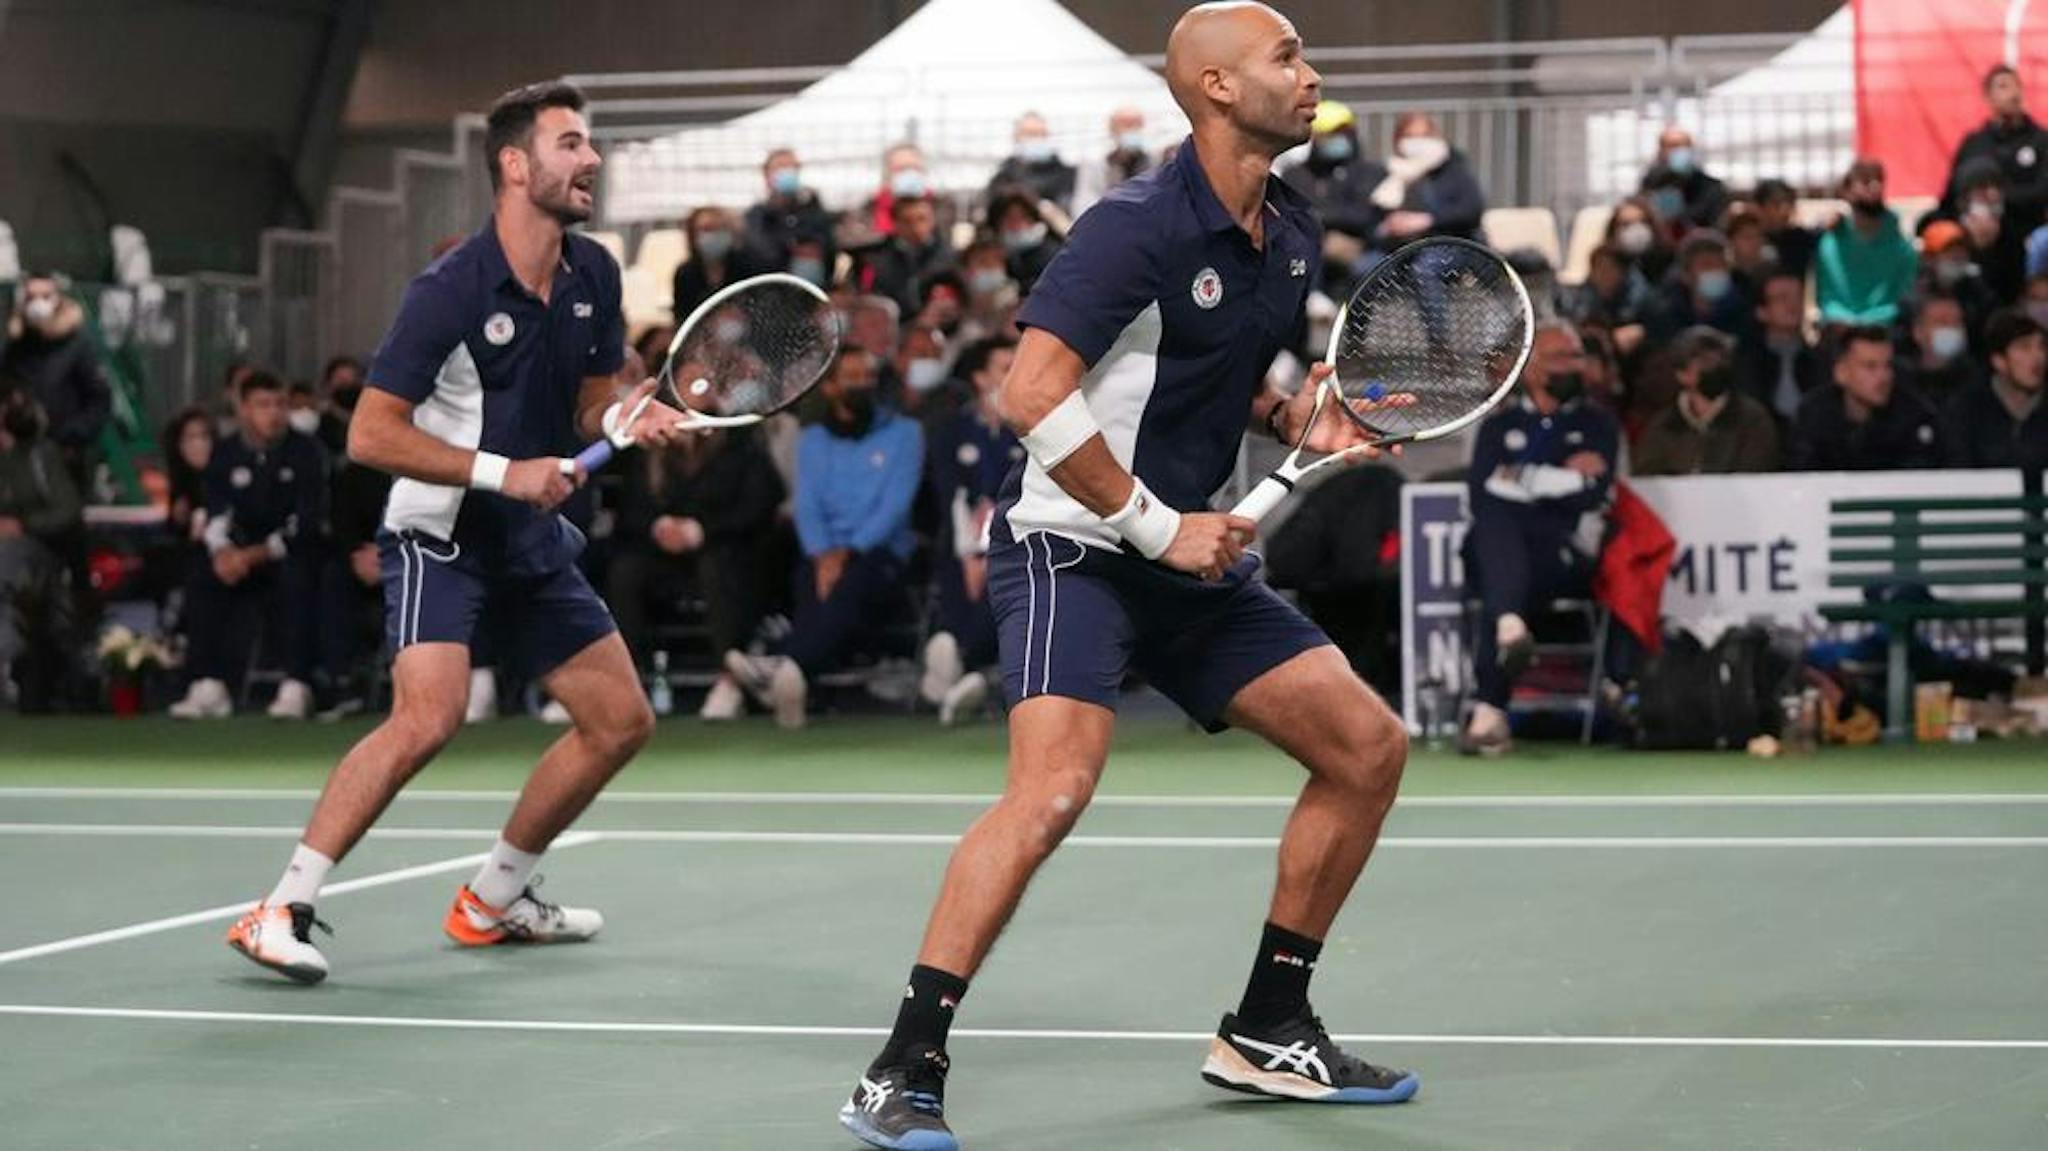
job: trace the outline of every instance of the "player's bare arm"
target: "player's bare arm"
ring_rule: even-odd
[[[459,487],[477,486],[480,452],[451,445],[417,428],[413,421],[414,403],[377,387],[365,387],[349,427],[348,451],[351,461],[398,476],[434,484]],[[567,499],[583,481],[583,474],[567,475],[556,457],[509,461],[496,486],[502,494],[546,510],[554,508]]]

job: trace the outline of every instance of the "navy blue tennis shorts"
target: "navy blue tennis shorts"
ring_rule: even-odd
[[[385,605],[387,648],[394,654],[411,644],[438,642],[471,644],[487,605],[496,623],[496,649],[535,677],[545,675],[617,628],[606,605],[574,563],[542,574],[516,575],[489,572],[457,544],[415,532],[380,531],[378,541]]]
[[[1005,693],[1011,706],[1037,695],[1056,695],[1115,708],[1126,673],[1133,670],[1211,732],[1225,730],[1224,714],[1234,696],[1264,673],[1303,652],[1330,642],[1321,630],[1254,575],[1258,560],[1248,554],[1218,582],[1210,583],[1127,554],[1088,546],[1053,533],[1034,532],[1013,543],[997,532],[989,556],[989,596],[998,626]]]

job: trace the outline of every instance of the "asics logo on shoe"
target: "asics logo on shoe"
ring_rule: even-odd
[[[862,1096],[860,1104],[864,1111],[877,1114],[894,1091],[893,1081],[887,1079],[877,1082],[863,1077],[859,1080]]]
[[[1270,1057],[1264,1065],[1264,1070],[1271,1071],[1283,1068],[1326,1084],[1332,1084],[1333,1080],[1316,1046],[1297,1041],[1284,1047],[1233,1034],[1231,1039],[1240,1046]]]

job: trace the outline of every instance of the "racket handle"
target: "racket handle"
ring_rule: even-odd
[[[1231,514],[1255,521],[1260,521],[1284,500],[1294,486],[1277,476],[1268,474],[1231,510]]]
[[[576,456],[574,462],[586,472],[594,472],[603,467],[616,453],[616,449],[609,439],[602,438],[589,445]]]

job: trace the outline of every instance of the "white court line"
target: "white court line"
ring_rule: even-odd
[[[1399,797],[1396,807],[1427,808],[1698,808],[1910,807],[2048,805],[2048,792],[2030,793],[1794,793],[1783,794],[1423,795]],[[891,806],[986,806],[1000,797],[995,794],[970,793],[658,791],[604,792],[599,804],[681,804]],[[318,798],[318,789],[79,787],[0,787],[0,801],[18,799],[116,799],[221,801],[232,800],[308,800]],[[1223,808],[1292,807],[1294,795],[1196,795],[1096,794],[1090,804],[1096,807]],[[420,789],[400,793],[399,802],[508,802],[517,798],[518,792],[502,790]]]
[[[61,953],[213,921],[235,918],[253,906],[254,901],[244,901],[0,953],[0,965]],[[322,887],[322,896],[345,894],[478,866],[488,857],[486,852],[379,873]],[[594,842],[601,837],[591,832],[571,832],[558,838],[552,846],[558,849]],[[301,831],[295,830],[289,833],[295,836]]]
[[[1378,840],[1381,849],[1627,849],[1635,850],[1790,848],[2048,848],[2048,836],[1390,836]],[[736,831],[697,829],[602,829],[576,833],[613,842],[883,846],[947,846],[959,841],[955,833],[787,831]],[[295,825],[266,825],[0,823],[0,836],[231,838],[257,839],[295,837],[303,830]],[[1280,844],[1277,837],[1100,835],[1080,834],[1067,837],[1063,844],[1075,847],[1193,849],[1203,848],[1272,850]],[[397,840],[470,840],[496,837],[497,828],[373,828],[367,837]]]
[[[260,1023],[375,1028],[617,1034],[667,1034],[772,1037],[886,1037],[890,1029],[881,1027],[478,1019],[461,1018],[80,1007],[49,1005],[0,1004],[0,1015],[222,1023]],[[1332,1037],[1341,1043],[1395,1045],[1580,1047],[2006,1050],[2048,1050],[2048,1039],[1984,1039],[1857,1037],[1550,1035],[1418,1034],[1341,1034]],[[953,1038],[1073,1041],[1201,1043],[1213,1038],[1213,1032],[1175,1031],[955,1028]]]

